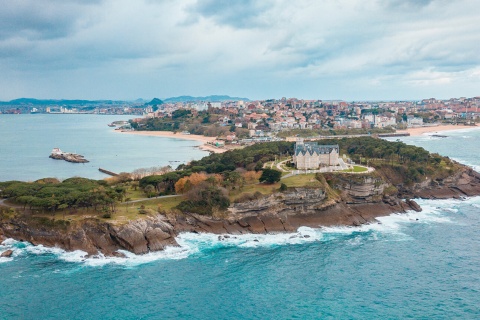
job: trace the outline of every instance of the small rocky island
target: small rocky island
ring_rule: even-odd
[[[84,158],[84,156],[74,153],[63,152],[62,150],[58,148],[54,148],[51,153],[49,157],[50,158],[58,160],[64,160],[68,162],[77,163],[86,163],[90,162],[88,160]]]

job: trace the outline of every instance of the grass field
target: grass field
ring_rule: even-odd
[[[280,187],[280,183],[269,184],[265,184],[259,183],[257,184],[253,184],[244,186],[242,189],[232,190],[229,195],[230,201],[234,201],[236,199],[244,193],[252,193],[259,192],[265,195],[271,194],[277,191]]]
[[[320,187],[322,186],[321,182],[316,179],[315,177],[316,173],[313,173],[309,174],[302,174],[296,175],[283,179],[282,180],[282,184],[283,183],[288,187]]]
[[[150,211],[155,214],[159,209],[167,211],[172,210],[176,206],[182,201],[184,200],[184,196],[176,196],[178,197],[158,198],[153,198],[148,200],[132,203],[124,204],[119,204],[117,207],[116,213],[113,214],[111,219],[105,219],[114,222],[124,222],[140,218],[145,216],[145,214],[140,214],[139,212],[143,204],[145,210]]]
[[[365,167],[361,166],[353,166],[353,170],[351,169],[347,169],[340,171],[343,172],[350,172],[357,173],[366,172],[369,170]]]
[[[177,197],[159,198],[154,198],[143,201],[132,203],[117,203],[115,213],[111,214],[111,218],[103,218],[104,213],[100,211],[96,211],[90,208],[81,208],[74,211],[69,209],[65,210],[58,210],[53,214],[47,211],[42,213],[40,212],[35,213],[35,217],[42,217],[50,219],[72,221],[79,221],[90,218],[101,219],[116,224],[120,224],[143,217],[147,215],[139,213],[141,206],[152,214],[158,212],[159,209],[167,211],[171,210],[181,202],[185,198],[182,196],[175,196]]]

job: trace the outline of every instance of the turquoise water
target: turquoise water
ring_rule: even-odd
[[[412,212],[380,218],[379,223],[353,228],[338,227],[318,229],[301,228],[294,234],[238,236],[221,242],[216,235],[200,234],[183,234],[177,239],[181,247],[142,256],[129,255],[128,259],[104,258],[84,260],[81,252],[66,253],[61,250],[44,248],[8,240],[0,247],[0,251],[10,248],[14,249],[14,258],[0,260],[0,319],[320,319],[401,319],[410,318],[433,319],[478,319],[480,315],[480,215],[480,196],[462,200],[418,200],[424,209],[421,213]],[[480,165],[478,142],[480,130],[447,134],[450,138],[413,137],[404,139],[433,151],[437,151],[475,167]]]
[[[0,181],[15,180],[22,180],[27,181],[47,177],[56,177],[62,179],[77,176],[100,179],[108,176],[99,172],[97,168],[103,168],[115,172],[131,172],[136,169],[160,166],[171,165],[175,168],[181,163],[200,158],[209,154],[194,147],[199,146],[199,142],[186,140],[132,135],[115,132],[108,124],[117,120],[128,120],[132,116],[82,115],[58,114],[59,115],[33,114],[29,115],[0,115]],[[52,159],[48,157],[54,147],[58,147],[64,151],[79,153],[91,162],[83,164],[70,163]]]

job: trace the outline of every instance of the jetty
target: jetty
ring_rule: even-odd
[[[53,149],[49,157],[50,158],[58,160],[63,160],[68,162],[77,163],[86,163],[90,162],[88,160],[84,158],[84,156],[75,153],[63,152],[61,149],[57,148],[53,148]]]
[[[113,172],[102,168],[99,168],[98,170],[103,173],[107,174],[111,176],[118,176],[119,174]]]

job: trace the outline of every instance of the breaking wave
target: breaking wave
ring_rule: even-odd
[[[0,244],[0,252],[7,250],[13,250],[12,258],[0,258],[0,263],[9,262],[28,255],[49,255],[70,263],[78,263],[92,267],[98,267],[110,264],[132,267],[160,260],[173,260],[184,259],[194,255],[213,251],[224,248],[246,248],[269,247],[291,245],[298,245],[315,242],[344,241],[346,245],[360,245],[368,241],[410,241],[410,236],[404,232],[410,224],[423,224],[456,223],[455,215],[459,214],[459,206],[466,205],[480,208],[480,196],[466,199],[460,200],[451,199],[445,200],[416,200],[424,208],[422,212],[409,211],[405,213],[391,215],[377,218],[377,222],[354,227],[338,226],[314,228],[306,227],[300,227],[295,233],[264,234],[222,235],[203,233],[181,233],[176,239],[179,245],[178,247],[168,247],[163,251],[149,253],[142,255],[136,255],[127,251],[120,251],[126,257],[107,257],[99,255],[87,258],[87,253],[79,250],[70,252],[57,248],[51,248],[40,245],[36,246],[30,244],[9,239]]]

